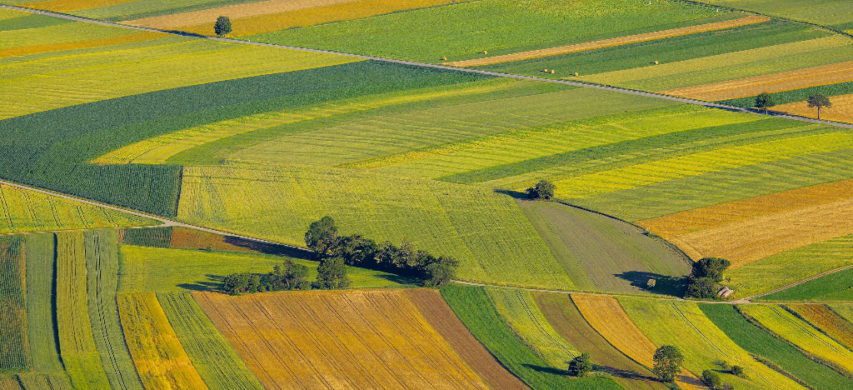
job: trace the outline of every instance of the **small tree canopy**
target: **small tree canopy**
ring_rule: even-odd
[[[328,258],[322,260],[318,269],[318,275],[314,286],[319,289],[342,289],[348,287],[350,282],[347,276],[347,270],[343,259],[338,257]]]
[[[568,369],[568,373],[570,376],[581,377],[585,376],[588,372],[592,370],[593,366],[588,353],[583,353],[578,356],[573,358],[569,363]]]
[[[692,266],[691,275],[696,278],[709,278],[716,282],[721,282],[723,279],[723,273],[731,264],[727,259],[710,257],[708,258],[703,258],[693,263]]]
[[[744,370],[742,366],[735,365],[731,367],[730,372],[734,375],[741,377],[742,377],[745,375]]]
[[[819,120],[821,116],[821,108],[831,108],[832,104],[829,98],[821,94],[816,94],[808,97],[807,101],[809,108],[817,108],[817,116]]]
[[[704,370],[702,373],[702,381],[711,389],[720,389],[722,386],[722,381],[720,377],[716,372],[709,370]]]
[[[425,267],[426,277],[423,282],[423,285],[427,287],[438,287],[442,286],[451,280],[455,275],[455,270],[458,265],[458,261],[452,258],[446,257],[440,257]]]
[[[305,234],[305,243],[309,248],[321,256],[326,256],[336,246],[338,235],[338,231],[334,219],[328,216],[325,216],[319,220],[311,223],[308,230]]]
[[[545,180],[541,180],[532,187],[527,189],[527,194],[529,198],[534,199],[541,199],[550,200],[554,195],[555,188],[554,184]]]
[[[230,19],[225,16],[219,16],[216,21],[214,27],[214,31],[217,36],[221,37],[226,35],[232,32],[232,28]]]
[[[654,366],[652,371],[663,381],[668,382],[672,382],[677,374],[681,371],[681,367],[684,357],[677,347],[669,345],[665,345],[658,348],[653,355]]]
[[[766,109],[775,105],[770,94],[766,93],[761,93],[756,97],[755,102],[755,107],[761,109],[768,110]]]

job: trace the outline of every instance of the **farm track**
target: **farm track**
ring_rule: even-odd
[[[265,244],[276,245],[305,252],[306,248],[239,234],[222,230],[213,229],[202,226],[185,223],[161,216],[113,205],[54,191],[11,182],[0,178],[0,184],[40,193],[86,204],[155,220],[161,223],[160,227],[181,227],[219,235],[224,235]],[[552,289],[503,285],[457,280],[453,282],[464,285],[521,290],[534,292],[555,293],[567,294],[571,293],[604,296],[637,296],[651,299],[685,301],[700,303],[719,304],[764,304],[751,301],[755,299],[804,284],[815,279],[848,269],[853,266],[847,266],[834,269],[758,295],[747,297],[734,301],[715,301],[687,300],[672,296],[654,295],[626,294],[573,290]],[[766,304],[804,303],[800,301],[774,301]],[[809,303],[823,303],[819,301],[810,301]]]
[[[520,80],[541,82],[586,88],[590,88],[619,93],[666,100],[682,103],[730,111],[772,116],[801,122],[821,124],[852,129],[853,124],[842,123],[824,120],[820,120],[771,111],[766,114],[762,111],[693,99],[679,97],[663,94],[588,82],[553,79],[473,69],[467,69],[444,65],[402,60],[334,51],[251,41],[231,38],[214,37],[179,31],[171,31],[148,27],[136,26],[114,22],[94,19],[50,11],[10,5],[0,4],[0,8],[36,14],[79,22],[148,32],[163,33],[193,38],[230,43],[285,49],[324,54],[331,54],[361,59],[408,66],[466,73],[487,76]]]

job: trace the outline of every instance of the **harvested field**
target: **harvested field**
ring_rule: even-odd
[[[204,24],[210,25],[220,15],[228,16],[232,21],[243,18],[274,13],[280,13],[284,12],[349,2],[354,0],[266,0],[239,4],[226,5],[221,7],[211,8],[196,11],[175,13],[125,21],[126,24],[172,30],[180,27]],[[208,29],[212,32],[212,28]]]
[[[38,0],[26,3],[23,6],[39,9],[49,10],[66,13],[88,9],[109,7],[110,6],[130,2],[135,0],[45,0]]]
[[[262,383],[267,387],[304,388],[328,387],[337,388],[368,388],[384,386],[419,387],[484,388],[485,384],[421,314],[420,310],[408,298],[405,291],[392,291],[321,292],[315,291],[260,294],[233,297],[212,293],[194,293],[196,300]]]
[[[853,94],[844,94],[846,95],[831,96],[829,97],[832,104],[831,108],[825,108],[821,110],[821,119],[849,123],[853,123]],[[806,101],[798,102],[773,106],[772,110],[813,118],[816,118],[817,112],[815,108],[809,108]]]
[[[0,59],[17,57],[32,56],[41,54],[65,52],[75,50],[82,50],[94,48],[98,48],[103,50],[111,46],[130,45],[136,43],[162,38],[160,34],[145,32],[139,33],[120,35],[115,37],[83,40],[79,41],[43,44],[38,44],[8,48],[0,50]]]
[[[657,347],[636,327],[615,298],[604,296],[577,294],[572,294],[571,299],[587,322],[612,345],[633,360],[649,368],[653,366],[652,356]]]
[[[717,83],[681,88],[663,91],[667,94],[709,101],[717,101],[752,96],[765,92],[771,93],[853,81],[853,61],[849,61],[794,70],[786,72],[763,75]]]
[[[526,387],[519,379],[507,371],[471,333],[457,317],[437,292],[425,289],[413,289],[405,291],[408,297],[413,304],[417,306],[421,313],[435,330],[443,337],[460,356],[483,380],[490,388],[501,389],[521,389]]]
[[[848,349],[810,325],[779,306],[761,305],[745,305],[738,307],[740,311],[777,335],[817,358],[835,366],[840,372],[849,374],[853,368],[853,353]]]
[[[638,222],[644,227],[678,245],[694,259],[713,256],[726,258],[732,261],[735,268],[780,252],[845,235],[853,232],[853,180],[842,180],[793,190],[694,209]]]
[[[614,347],[588,324],[568,295],[548,293],[534,293],[535,299],[539,308],[556,331],[576,350],[589,353],[592,361],[601,366],[603,371],[608,372],[616,378],[618,382],[626,388],[637,389],[661,389],[665,386],[653,379],[653,374],[645,367],[632,360]]]
[[[767,22],[770,18],[754,15],[736,19],[664,30],[575,44],[490,57],[445,63],[447,65],[461,67],[469,67],[486,66],[510,62],[556,56],[617,46],[633,44],[658,40],[687,35],[734,28],[749,25]]]
[[[143,384],[146,388],[165,389],[207,389],[206,385],[197,372],[174,332],[154,293],[135,293],[118,295],[118,304],[124,335],[135,365]]]
[[[833,311],[829,306],[816,304],[788,304],[787,308],[794,311],[799,317],[807,321],[819,329],[832,338],[849,348],[853,347],[853,325],[845,319]]]
[[[852,380],[826,366],[815,361],[795,347],[762,328],[750,322],[740,314],[733,305],[702,304],[700,307],[704,314],[730,338],[741,347],[751,353],[768,360],[807,385],[817,389],[849,388]]]

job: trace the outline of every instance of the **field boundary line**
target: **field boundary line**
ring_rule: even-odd
[[[745,298],[743,298],[748,300],[757,299],[783,291],[806,283],[817,279],[853,268],[853,265],[848,265],[829,270],[812,276],[787,285],[775,289],[767,292]],[[818,303],[821,301],[792,301],[787,303]],[[769,303],[778,303],[775,301],[765,301]],[[778,301],[782,304],[786,302]]]
[[[557,84],[585,88],[589,88],[612,92],[664,100],[730,111],[782,118],[797,121],[853,129],[853,124],[810,118],[792,114],[773,112],[764,112],[764,110],[738,107],[725,104],[675,96],[666,94],[576,80],[554,79],[532,76],[458,67],[413,61],[350,53],[338,51],[270,43],[258,42],[242,39],[208,36],[176,30],[164,30],[90,18],[62,13],[12,5],[0,4],[1,8],[92,24],[142,31],[175,35],[190,38],[204,39],[212,41],[292,50],[322,54],[330,54],[366,60],[422,68],[456,72],[492,77]],[[702,3],[705,7],[709,4]]]

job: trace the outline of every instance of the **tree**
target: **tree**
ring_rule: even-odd
[[[592,370],[593,366],[588,353],[583,353],[580,355],[575,357],[569,362],[568,369],[568,373],[570,376],[581,377],[585,376],[588,372]]]
[[[831,108],[832,104],[829,98],[821,94],[816,94],[808,97],[807,101],[808,107],[813,108],[817,108],[817,119],[821,119],[821,108]]]
[[[308,272],[308,267],[294,263],[291,259],[286,259],[282,266],[275,265],[273,271],[269,276],[268,284],[270,290],[300,290],[309,288],[310,284],[306,279]]]
[[[722,388],[722,381],[720,377],[716,372],[709,370],[704,370],[702,373],[702,380],[705,385],[714,390]]]
[[[712,258],[703,258],[697,261],[692,264],[691,276],[698,278],[709,278],[716,282],[721,282],[723,279],[723,273],[731,264],[728,260],[721,258]]]
[[[458,261],[452,258],[446,257],[439,257],[433,262],[429,264],[425,267],[425,278],[423,281],[423,285],[427,287],[439,287],[445,284],[451,280],[455,274],[455,270],[458,265]]]
[[[338,235],[338,231],[334,219],[329,216],[324,216],[319,220],[311,223],[308,230],[305,234],[305,242],[308,247],[320,256],[326,256],[336,246]]]
[[[219,16],[216,21],[214,27],[214,32],[218,37],[222,37],[232,32],[232,28],[230,19],[225,16]]]
[[[677,374],[681,371],[681,367],[684,357],[677,347],[669,345],[665,345],[658,348],[653,355],[654,366],[652,371],[663,381],[668,382],[672,382]]]
[[[342,289],[348,287],[350,282],[347,276],[347,270],[343,259],[339,257],[334,257],[332,258],[327,258],[322,260],[320,265],[318,268],[318,275],[314,286],[319,289]]]
[[[744,377],[745,375],[744,370],[742,366],[741,366],[736,365],[732,366],[730,370],[731,374],[732,374],[739,377]]]
[[[767,93],[760,93],[755,99],[755,107],[764,110],[765,114],[767,113],[769,107],[776,105],[773,101],[771,96]]]
[[[550,200],[554,195],[555,188],[554,184],[545,180],[541,180],[532,187],[527,189],[527,194],[529,198],[534,199],[541,199]]]

